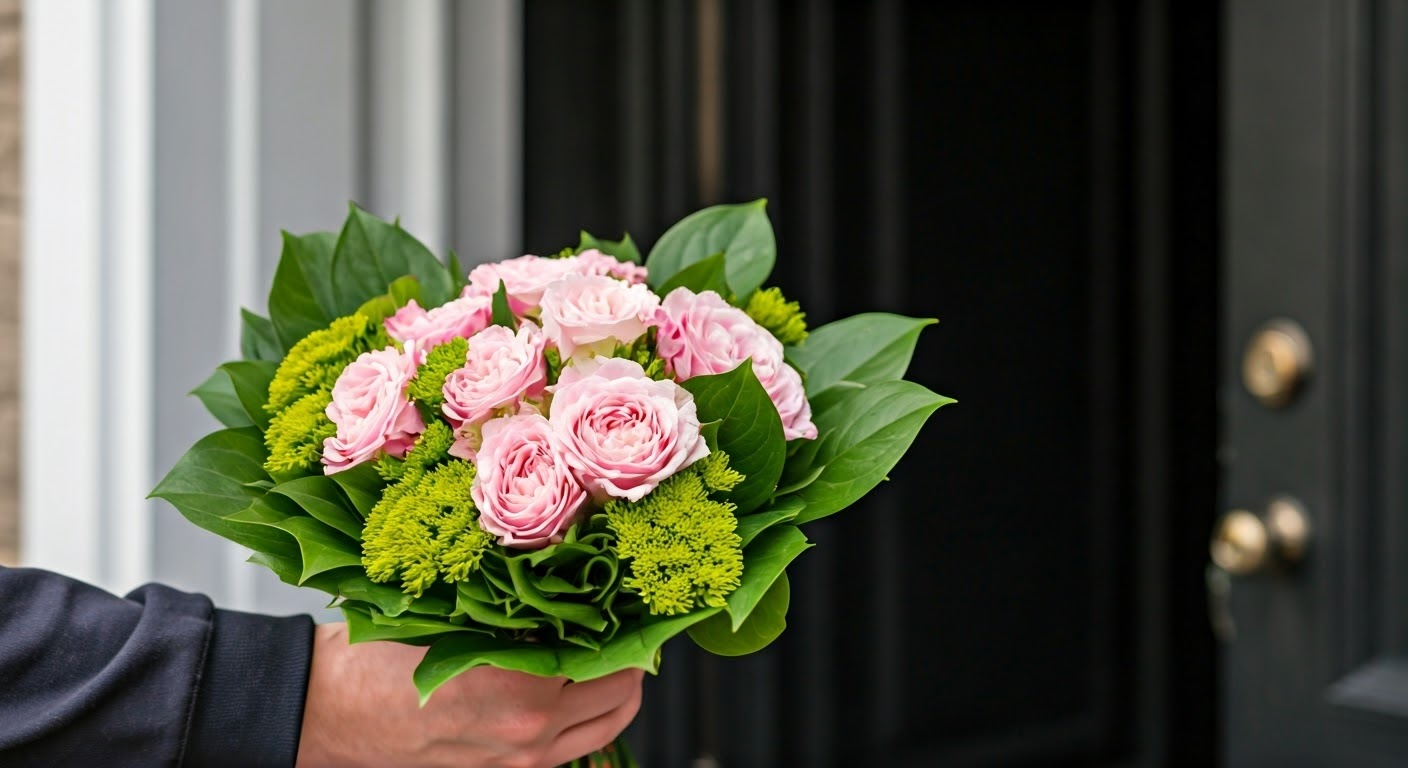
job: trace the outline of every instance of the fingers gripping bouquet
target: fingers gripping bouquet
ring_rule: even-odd
[[[655,245],[644,268],[629,235],[617,243],[582,234],[580,245],[550,257],[528,255],[463,271],[452,253],[447,267],[405,231],[354,207],[339,234],[286,235],[265,318],[243,312],[242,360],[224,364],[194,392],[226,428],[200,439],[154,490],[194,523],[242,545],[285,582],[325,591],[344,612],[352,641],[391,640],[430,646],[413,679],[423,700],[454,676],[480,664],[582,681],[632,667],[657,672],[662,643],[682,632],[713,653],[737,656],[761,649],[783,632],[789,596],[786,566],[809,546],[801,526],[850,506],[886,477],[933,411],[950,401],[902,378],[921,329],[932,322],[885,314],[854,316],[808,332],[799,306],[763,284],[776,258],[772,229],[761,202],[702,210],[676,224]],[[594,760],[632,765],[621,742]]]

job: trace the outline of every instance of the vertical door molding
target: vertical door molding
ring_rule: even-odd
[[[108,5],[97,0],[30,1],[24,8],[25,186],[22,341],[23,375],[22,559],[26,564],[59,571],[118,591],[136,586],[150,575],[152,507],[145,499],[152,473],[152,338],[151,334],[152,202],[153,5],[147,0]]]

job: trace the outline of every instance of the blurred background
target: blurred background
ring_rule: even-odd
[[[1105,0],[987,3],[928,0],[0,0],[0,561],[60,570],[120,592],[152,579],[209,594],[225,608],[336,617],[145,494],[191,443],[216,425],[186,393],[237,351],[238,306],[262,312],[282,230],[336,229],[350,200],[403,223],[436,251],[474,263],[574,245],[579,229],[651,243],[670,222],[703,205],[768,197],[781,255],[774,281],[804,305],[813,324],[871,309],[942,319],[921,341],[910,376],[960,403],[937,414],[891,480],[855,509],[808,530],[819,544],[796,564],[789,632],[761,655],[725,661],[673,644],[631,736],[649,766],[1382,766],[1408,764],[1408,537],[1402,392],[1408,391],[1408,0]]]

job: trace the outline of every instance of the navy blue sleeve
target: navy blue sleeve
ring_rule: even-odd
[[[38,570],[0,568],[0,765],[207,766],[291,766],[295,763],[312,647],[313,622],[306,616],[278,618],[215,610],[208,598],[151,584],[120,598],[72,579]]]

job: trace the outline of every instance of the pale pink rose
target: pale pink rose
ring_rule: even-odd
[[[635,501],[645,496],[662,481],[710,453],[702,435],[693,396],[673,381],[655,381],[646,377],[641,366],[633,361],[613,357],[601,363],[593,374],[571,376],[565,384],[560,380],[552,399],[549,418],[563,450],[564,458],[588,492],[599,501],[614,497]]]
[[[445,400],[442,411],[456,431],[456,442],[451,451],[452,455],[471,460],[477,451],[480,438],[476,428],[502,410],[516,410],[524,400],[541,396],[546,382],[545,341],[542,331],[532,322],[524,321],[516,331],[503,326],[490,326],[469,338],[465,365],[447,376],[442,390]]]
[[[759,325],[742,310],[730,305],[712,290],[697,294],[686,288],[677,288],[665,297],[655,319],[657,329],[657,354],[665,360],[673,376],[682,381],[696,376],[717,374],[732,370],[751,357],[754,373],[779,411],[786,439],[814,439],[817,434],[800,374],[785,362],[782,344],[768,331]]]
[[[476,295],[466,295],[430,310],[423,309],[413,298],[384,323],[388,335],[400,342],[415,341],[423,351],[457,337],[467,338],[488,326],[491,320],[491,297]]]
[[[477,461],[478,470],[471,489],[471,495],[480,513],[479,524],[487,532],[497,537],[501,545],[522,549],[536,549],[559,541],[587,499],[587,494],[563,460],[550,423],[543,416],[532,414],[492,419],[483,425],[483,443]]]
[[[587,249],[568,260],[573,262],[572,268],[577,274],[609,276],[631,283],[645,283],[647,276],[647,268],[636,264],[621,261],[596,249]]]
[[[556,345],[564,358],[571,357],[583,348],[587,355],[608,354],[614,349],[616,342],[631,343],[644,334],[659,305],[659,299],[645,284],[630,284],[610,277],[573,275],[550,284],[541,298],[543,330],[548,340]]]
[[[511,311],[520,316],[535,309],[539,304],[543,293],[550,284],[572,272],[572,263],[567,259],[550,259],[530,254],[516,258],[476,266],[469,274],[469,292],[490,297],[497,292],[502,281],[509,299]]]
[[[341,373],[332,390],[332,400],[324,412],[337,427],[336,435],[325,440],[322,460],[327,474],[333,474],[386,454],[399,458],[405,455],[424,428],[420,413],[404,393],[408,382],[415,376],[419,354],[416,343],[408,341],[403,352],[391,347],[362,354]]]

